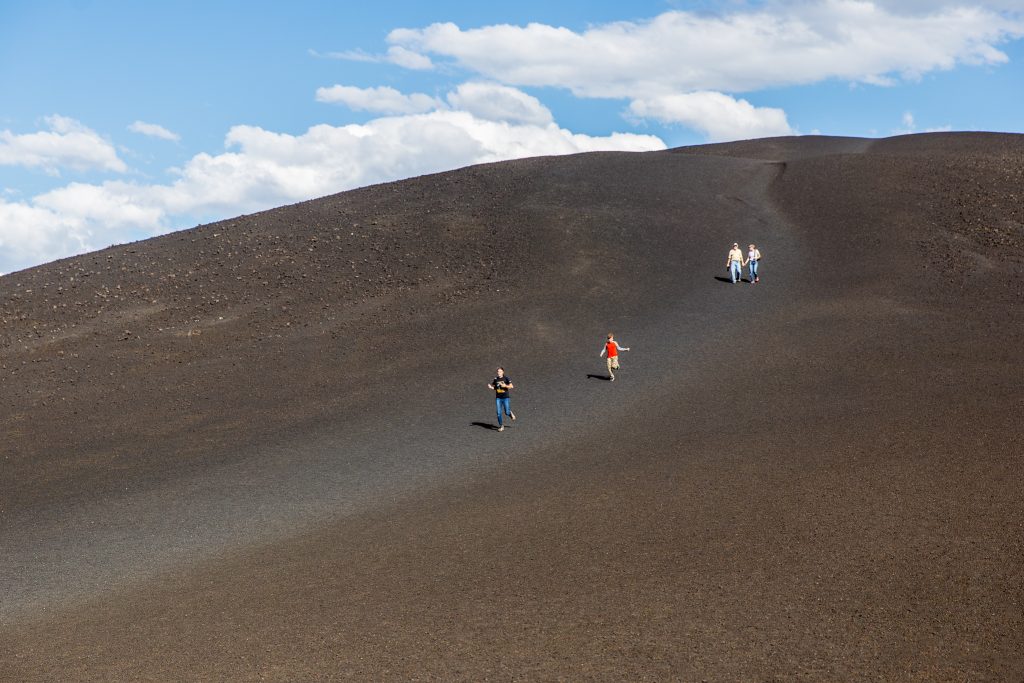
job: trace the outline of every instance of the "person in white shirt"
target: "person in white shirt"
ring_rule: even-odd
[[[730,273],[732,284],[738,282],[741,278],[741,270],[743,262],[743,255],[737,243],[734,243],[729,253],[726,266]]]
[[[758,263],[761,258],[761,254],[754,244],[750,244],[748,250],[747,258],[743,262],[743,266],[749,266],[749,279],[751,284],[759,282],[758,269]]]

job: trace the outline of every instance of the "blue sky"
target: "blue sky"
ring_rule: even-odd
[[[495,159],[607,149],[639,150],[783,134],[878,136],[933,130],[1024,131],[1024,1],[773,0],[761,2],[383,2],[0,2],[0,273],[72,254],[363,185]]]

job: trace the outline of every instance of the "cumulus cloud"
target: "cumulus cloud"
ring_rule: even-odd
[[[673,10],[644,22],[618,22],[594,26],[582,32],[536,23],[524,26],[494,25],[465,30],[453,23],[440,23],[417,29],[397,29],[388,34],[389,43],[421,55],[435,55],[494,80],[511,85],[563,87],[582,97],[643,99],[677,93],[709,90],[736,93],[836,79],[879,84],[965,64],[1001,64],[1008,58],[997,46],[1002,42],[1024,35],[1024,19],[990,8],[948,4],[925,13],[897,13],[884,4],[867,0],[824,0],[820,2],[778,2],[718,16]]]
[[[319,88],[316,92],[316,98],[318,102],[342,104],[354,110],[391,114],[411,114],[427,112],[444,106],[440,100],[422,93],[404,94],[393,88],[385,86],[381,87],[361,88],[352,86],[334,85],[335,86]]]
[[[127,166],[118,156],[114,146],[94,131],[73,119],[57,115],[45,118],[47,130],[38,132],[18,135],[8,130],[0,130],[0,165],[9,165],[40,168],[49,173],[56,175],[62,167],[77,170],[97,169],[122,173],[127,171]]]
[[[129,131],[141,134],[147,136],[174,142],[180,141],[180,136],[164,127],[157,124],[136,121],[127,127]]]
[[[551,122],[544,124],[533,110],[534,123],[486,119],[467,111],[437,110],[426,113],[377,118],[363,125],[317,125],[298,136],[250,126],[234,126],[225,137],[227,150],[219,154],[197,154],[180,170],[172,183],[150,185],[121,181],[92,184],[75,183],[20,202],[0,202],[0,272],[8,271],[141,236],[142,231],[155,234],[187,224],[193,217],[230,216],[312,198],[365,185],[486,162],[525,157],[603,150],[638,151],[664,149],[664,143],[656,136],[615,133],[602,137],[574,133]],[[485,99],[486,90],[469,89],[462,94],[469,99]],[[501,93],[512,101],[518,100],[514,93]],[[529,99],[519,101],[530,112]]]
[[[83,222],[72,216],[63,216],[49,210],[21,202],[9,203],[0,196],[0,272],[7,272],[62,256],[81,252],[90,248],[91,242]]]
[[[480,119],[491,121],[502,121],[543,126],[553,122],[552,114],[538,99],[516,88],[495,83],[469,82],[460,85],[447,95],[447,104],[441,99],[421,93],[405,94],[388,86],[364,88],[339,85],[317,88],[316,100],[323,103],[342,104],[353,110],[387,114],[417,114],[450,108],[467,112]]]
[[[389,62],[412,68],[435,68],[436,63],[465,69],[493,83],[492,90],[472,92],[468,83],[447,98],[450,105],[481,117],[539,123],[547,110],[539,103],[526,102],[526,94],[513,88],[507,97],[493,88],[515,86],[565,88],[578,97],[628,100],[628,115],[690,126],[714,141],[792,132],[784,110],[755,107],[736,95],[771,88],[811,84],[833,79],[886,87],[961,65],[999,65],[1009,60],[999,45],[1024,35],[1024,0],[987,0],[967,3],[959,0],[766,0],[758,3],[731,3],[732,10],[719,12],[668,11],[646,21],[622,21],[595,25],[581,31],[539,23],[493,25],[464,29],[451,22],[391,31],[387,55],[343,53],[343,58]],[[517,106],[526,118],[513,119]]]
[[[450,93],[447,98],[453,108],[471,113],[478,118],[493,121],[504,121],[542,126],[552,123],[553,119],[551,112],[536,98],[518,89],[494,83],[471,82],[459,85],[456,90]]]
[[[637,117],[654,119],[666,123],[679,123],[700,131],[711,141],[718,142],[742,139],[788,135],[793,134],[784,111],[776,108],[755,107],[745,100],[739,100],[719,92],[702,91],[632,101],[629,107],[630,114]]]

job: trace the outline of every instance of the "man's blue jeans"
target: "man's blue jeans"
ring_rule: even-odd
[[[758,261],[752,259],[749,263],[749,275],[752,283],[757,277],[758,269]]]
[[[730,263],[730,267],[731,281],[734,283],[741,279],[741,263],[738,261],[733,261]]]
[[[496,398],[496,405],[497,417],[499,426],[503,426],[503,410],[505,415],[511,415],[510,404],[510,397],[505,397],[503,398]]]

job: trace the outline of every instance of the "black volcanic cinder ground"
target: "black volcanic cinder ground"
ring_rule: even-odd
[[[1024,136],[936,133],[892,139],[786,138],[636,154],[603,153],[507,162],[368,188],[58,262],[1,278],[0,679],[13,681],[324,680],[1024,680],[1024,493],[1022,473],[1024,394]],[[725,254],[733,241],[758,243],[765,255],[760,285],[723,283]],[[514,379],[515,426],[499,435],[486,382],[500,363]],[[599,343],[610,329],[631,349],[615,384],[588,377],[604,373]]]

